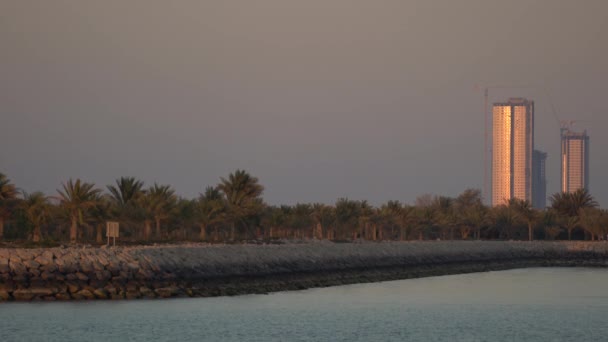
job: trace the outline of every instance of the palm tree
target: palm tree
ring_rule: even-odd
[[[159,185],[155,183],[153,186],[148,189],[147,194],[150,198],[152,206],[152,211],[156,225],[156,234],[157,238],[161,238],[161,221],[168,219],[177,202],[177,198],[174,192],[169,185]]]
[[[96,234],[95,239],[97,243],[103,243],[103,228],[109,218],[113,216],[112,213],[112,203],[113,199],[112,196],[104,195],[105,196],[97,195],[95,206],[91,208],[91,216],[90,214],[91,221],[91,225],[95,227]]]
[[[507,205],[514,210],[521,219],[525,221],[528,227],[528,237],[529,241],[533,241],[533,228],[537,221],[538,217],[536,211],[532,207],[529,201],[515,198],[509,199],[509,200]]]
[[[373,214],[373,210],[372,206],[367,203],[368,202],[364,200],[360,202],[359,217],[358,221],[359,231],[358,233],[359,237],[367,239],[371,234],[369,233],[369,229]]]
[[[235,172],[230,174],[227,179],[222,177],[220,182],[216,188],[223,193],[226,205],[226,218],[229,223],[231,228],[230,239],[234,241],[236,225],[247,225],[247,220],[253,218],[253,216],[261,212],[263,205],[261,196],[265,187],[260,185],[257,178],[250,175],[245,171],[237,169]]]
[[[134,216],[138,222],[143,222],[144,229],[143,230],[143,241],[149,241],[151,237],[152,233],[152,224],[154,221],[154,212],[156,203],[154,198],[147,192],[142,192],[142,194],[138,196],[134,202],[135,202],[136,211]]]
[[[207,187],[204,193],[200,195],[196,205],[196,219],[200,228],[200,240],[202,241],[206,240],[206,229],[219,223],[223,220],[225,205],[221,193],[217,188],[211,187]],[[217,238],[217,232],[214,237]]]
[[[460,228],[461,239],[467,239],[472,231],[474,232],[475,238],[480,239],[480,229],[485,219],[486,209],[482,202],[481,190],[476,189],[467,189],[457,197],[454,204],[455,218]]]
[[[354,237],[356,234],[356,227],[358,226],[361,208],[360,202],[347,199],[348,198],[341,198],[336,201],[335,207],[336,209],[336,222],[340,231],[341,238],[347,237],[352,233]]]
[[[312,239],[323,239],[323,212],[325,208],[325,205],[320,203],[313,203],[312,208],[311,217],[314,223],[312,234]]]
[[[133,177],[122,177],[116,180],[116,186],[110,185],[106,187],[110,193],[109,199],[111,204],[111,216],[115,217],[123,225],[129,227],[134,223],[142,223],[142,208],[138,205],[140,204],[139,199],[145,192],[143,189],[144,183]]]
[[[577,215],[579,212],[582,208],[596,208],[598,205],[597,201],[590,194],[587,189],[579,189],[574,192],[570,194],[571,200],[571,205],[575,211]]]
[[[132,203],[136,200],[138,196],[142,194],[143,190],[144,183],[140,181],[133,177],[122,177],[116,180],[116,186],[111,185],[107,186],[108,191],[109,190],[112,200],[118,207],[123,208]]]
[[[580,189],[571,193],[557,193],[551,196],[552,208],[562,216],[562,222],[568,233],[568,240],[571,240],[572,232],[578,225],[580,222],[580,215],[582,210],[586,208],[594,208],[598,206],[598,204],[586,189]]]
[[[579,225],[579,217],[577,216],[562,216],[561,221],[563,226],[566,228],[568,236],[568,240],[571,240],[572,235],[572,231]]]
[[[605,227],[603,226],[605,222],[605,211],[597,208],[582,208],[579,213],[580,224],[591,236],[591,240],[595,240],[596,235],[599,239],[605,235],[604,234]]]
[[[491,226],[493,226],[497,233],[499,239],[511,239],[514,228],[519,226],[521,218],[518,213],[513,206],[503,204],[498,206],[491,208]]]
[[[4,234],[4,221],[10,217],[11,209],[14,204],[18,194],[18,190],[3,173],[0,173],[0,239],[2,239]]]
[[[327,235],[325,236],[329,239],[335,239],[336,214],[335,207],[326,205],[321,208],[320,212],[321,214],[321,218],[320,222]]]
[[[408,240],[409,236],[409,228],[415,220],[415,208],[408,205],[400,205],[397,216],[399,227],[400,227],[399,238],[401,241]]]
[[[437,214],[435,217],[435,223],[440,227],[441,233],[441,238],[444,239],[446,238],[445,230],[448,228],[450,232],[449,239],[453,240],[453,232],[454,226],[456,222],[456,217],[454,209],[454,201],[452,198],[444,196],[436,196],[433,201],[433,206],[435,209]]]
[[[559,224],[558,219],[558,215],[555,210],[550,208],[550,209],[543,211],[541,216],[540,221],[544,229],[545,240],[554,240],[561,234],[562,230]]]
[[[557,193],[551,196],[552,208],[562,215],[571,216],[578,216],[580,209],[597,207],[598,204],[586,189],[580,189],[571,193]]]
[[[76,242],[78,235],[78,225],[84,223],[85,219],[88,214],[89,210],[97,204],[98,196],[101,190],[95,188],[94,184],[83,182],[78,178],[75,182],[70,179],[67,183],[63,184],[63,191],[57,190],[59,194],[58,198],[61,206],[69,213],[71,223],[70,228],[70,240],[72,243]]]
[[[35,192],[31,194],[24,193],[23,194],[24,199],[21,203],[22,209],[24,210],[27,220],[33,225],[32,242],[40,242],[42,233],[41,232],[41,226],[47,223],[50,213],[50,206],[47,197],[41,192]]]

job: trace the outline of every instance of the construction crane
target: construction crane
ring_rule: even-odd
[[[560,120],[560,128],[572,131],[574,127],[574,124],[580,122],[593,122],[589,120]]]

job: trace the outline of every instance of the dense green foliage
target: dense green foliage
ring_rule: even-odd
[[[25,241],[45,245],[66,241],[92,243],[103,243],[106,221],[120,221],[122,243],[185,241],[230,242],[283,239],[325,239],[340,241],[362,239],[375,241],[390,240],[510,239],[525,240],[583,239],[588,240],[605,239],[608,233],[608,211],[598,208],[598,204],[586,190],[569,193],[556,193],[551,198],[551,206],[543,210],[534,209],[527,201],[515,199],[501,206],[489,207],[483,205],[480,190],[468,189],[456,197],[421,195],[412,206],[398,201],[389,201],[375,208],[369,202],[339,198],[333,206],[319,203],[274,206],[265,204],[262,197],[264,189],[259,180],[243,170],[237,170],[214,186],[207,186],[197,199],[178,198],[171,186],[155,184],[146,188],[143,182],[132,177],[122,177],[113,185],[107,185],[107,194],[91,183],[69,179],[55,195],[48,197],[39,192],[20,194],[17,188],[5,175],[0,173],[0,240]]]

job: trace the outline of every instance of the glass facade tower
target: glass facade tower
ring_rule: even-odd
[[[493,108],[492,139],[492,206],[504,204],[510,199],[517,198],[533,203],[532,194],[532,161],[534,145],[534,102],[523,98],[512,98],[504,103],[494,103]]]
[[[574,192],[579,189],[588,189],[589,185],[589,137],[585,130],[581,133],[574,132],[567,128],[561,128],[561,158],[562,156],[561,178],[562,192]]]

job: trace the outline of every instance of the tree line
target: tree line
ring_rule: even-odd
[[[202,241],[219,243],[284,239],[324,239],[336,241],[350,241],[360,239],[375,241],[390,240],[482,239],[521,240],[583,239],[588,240],[605,239],[608,233],[608,211],[599,208],[597,203],[587,190],[582,189],[572,193],[557,193],[550,197],[551,206],[542,210],[533,209],[528,201],[513,199],[503,205],[492,207],[483,205],[480,190],[467,189],[456,197],[422,195],[411,205],[396,201],[389,201],[376,208],[364,200],[338,199],[334,205],[304,203],[275,206],[266,204],[262,197],[264,188],[256,177],[243,170],[236,170],[216,185],[207,187],[197,198],[189,199],[177,196],[171,185],[154,184],[146,187],[144,182],[133,177],[122,177],[104,189],[78,179],[65,182],[55,195],[48,196],[40,192],[27,193],[19,190],[4,174],[0,173],[0,241],[28,241],[34,244],[53,245],[61,242],[104,243],[106,221],[119,221],[122,243],[140,243],[182,241]]]

